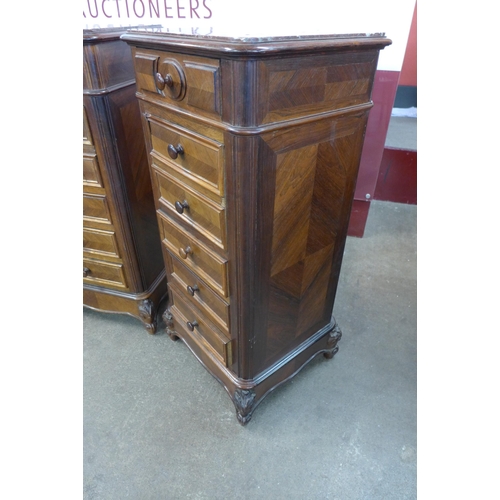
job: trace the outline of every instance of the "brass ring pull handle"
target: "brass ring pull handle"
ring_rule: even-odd
[[[89,268],[85,267],[83,269],[83,278],[88,277],[88,276],[91,272]]]
[[[185,199],[183,202],[177,201],[175,202],[175,206],[176,210],[179,214],[183,214],[184,210],[189,208],[188,202]]]
[[[174,144],[169,144],[167,150],[169,155],[172,159],[176,159],[177,158],[179,154],[184,154],[184,150],[181,144],[179,144],[176,146],[172,145]]]
[[[187,289],[188,293],[192,296],[194,296],[195,292],[199,292],[199,288],[198,285],[189,286],[188,284]]]
[[[198,326],[199,326],[197,320],[190,322],[189,321],[186,323],[188,328],[190,331],[194,331],[194,328]]]
[[[179,251],[179,255],[182,257],[180,258],[186,259],[188,255],[192,253],[192,250],[190,246],[185,247],[187,248],[180,248]]]
[[[166,86],[170,88],[172,88],[174,84],[173,80],[172,75],[168,74],[166,74],[164,78],[161,74],[161,73],[157,72],[155,75],[155,83],[157,87],[159,90],[163,90]]]

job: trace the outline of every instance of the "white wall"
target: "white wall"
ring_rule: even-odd
[[[403,60],[414,8],[415,0],[297,0],[293,3],[288,0],[249,0],[245,1],[231,0],[82,0],[84,13],[83,28],[102,27],[117,25],[126,26],[141,24],[160,24],[172,31],[187,31],[198,28],[200,32],[212,32],[219,35],[245,36],[255,36],[348,33],[373,33],[384,32],[394,43],[381,52],[378,69],[400,71]]]

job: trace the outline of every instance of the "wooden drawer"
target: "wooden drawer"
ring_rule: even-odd
[[[170,255],[171,259],[171,265],[173,270],[170,276],[173,279],[168,281],[174,281],[178,284],[183,296],[189,304],[203,310],[210,320],[211,320],[227,334],[229,331],[229,304],[219,298],[198,276],[193,273],[176,258]]]
[[[111,218],[106,196],[102,195],[97,195],[83,194],[83,215],[84,219],[111,224]]]
[[[84,257],[83,262],[84,275],[83,277],[84,283],[106,286],[112,286],[118,288],[126,289],[127,285],[122,264],[104,262],[90,259],[85,259]]]
[[[232,344],[231,340],[210,323],[199,310],[192,309],[181,297],[170,284],[173,300],[173,304],[170,311],[174,318],[174,327],[177,332],[180,327],[191,336],[195,335],[199,336],[208,343],[212,349],[228,367],[232,365]]]
[[[227,261],[214,252],[198,240],[192,236],[187,234],[181,227],[168,218],[159,210],[158,215],[160,234],[163,242],[171,253],[180,257],[187,267],[201,278],[223,297],[229,297],[227,274]]]
[[[224,197],[224,173],[223,169],[224,161],[223,145],[217,142],[178,126],[167,124],[150,117],[148,117],[152,147],[152,155],[157,156],[174,170],[219,197]]]
[[[220,119],[221,107],[220,61],[218,59],[194,56],[169,52],[132,48],[135,64],[137,91],[147,94],[152,94],[166,103],[173,106],[212,116]]]
[[[87,154],[83,156],[83,183],[91,186],[103,187],[102,181],[100,173],[99,166],[96,153],[92,154]]]
[[[225,212],[223,208],[204,196],[194,191],[177,179],[162,171],[153,163],[153,171],[160,202],[164,204],[171,211],[174,218],[181,218],[222,249],[226,248]]]
[[[115,233],[112,231],[107,231],[90,228],[83,228],[83,245],[84,251],[94,252],[114,257],[120,257]]]

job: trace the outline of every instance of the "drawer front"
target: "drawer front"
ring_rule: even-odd
[[[171,263],[173,271],[170,276],[178,284],[184,298],[189,305],[202,309],[205,314],[212,321],[225,333],[229,333],[229,305],[218,297],[198,276],[193,273],[176,258],[171,255]]]
[[[111,218],[106,198],[104,195],[97,195],[83,194],[83,214],[84,218],[95,221],[107,223],[111,224]]]
[[[198,335],[206,342],[224,363],[228,367],[232,365],[232,345],[231,340],[227,337],[208,321],[200,311],[191,309],[171,285],[171,290],[174,304],[170,307],[170,311],[174,317],[174,326],[176,330],[180,327],[190,335]]]
[[[94,252],[115,257],[119,257],[119,252],[116,237],[114,232],[88,228],[83,228],[83,245],[84,251]]]
[[[181,218],[192,226],[224,250],[226,246],[225,229],[225,212],[223,208],[215,203],[192,190],[173,177],[161,171],[153,163],[153,171],[155,175],[161,203],[162,203],[171,210],[174,218]]]
[[[137,87],[138,91],[146,94],[151,94],[173,106],[212,116],[220,119],[221,109],[221,90],[220,61],[216,59],[152,50],[132,48],[133,52]]]
[[[86,145],[93,145],[93,142],[90,130],[87,114],[85,107],[83,107],[83,144]]]
[[[89,284],[105,286],[113,286],[117,288],[126,289],[127,285],[122,264],[117,264],[88,259],[83,258],[83,282]]]
[[[96,154],[92,154],[88,155],[83,155],[83,183],[89,185],[99,187],[103,187],[103,186]]]
[[[159,219],[159,226],[161,238],[168,249],[174,256],[178,256],[189,269],[199,276],[217,292],[224,298],[229,296],[227,273],[227,261],[221,257],[195,238],[189,235],[179,226],[169,219],[158,210]]]
[[[186,129],[172,125],[167,125],[150,117],[149,122],[153,156],[158,155],[160,159],[169,164],[171,168],[187,177],[220,197],[224,196],[223,155],[223,145],[200,135],[192,133]]]

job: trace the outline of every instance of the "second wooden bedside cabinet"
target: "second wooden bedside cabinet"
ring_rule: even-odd
[[[119,38],[125,29],[100,29],[83,31],[83,298],[84,306],[106,312],[129,314],[141,320],[148,333],[155,333],[157,326],[156,316],[159,303],[167,292],[166,279],[147,158],[135,88],[134,70],[129,46]]]

